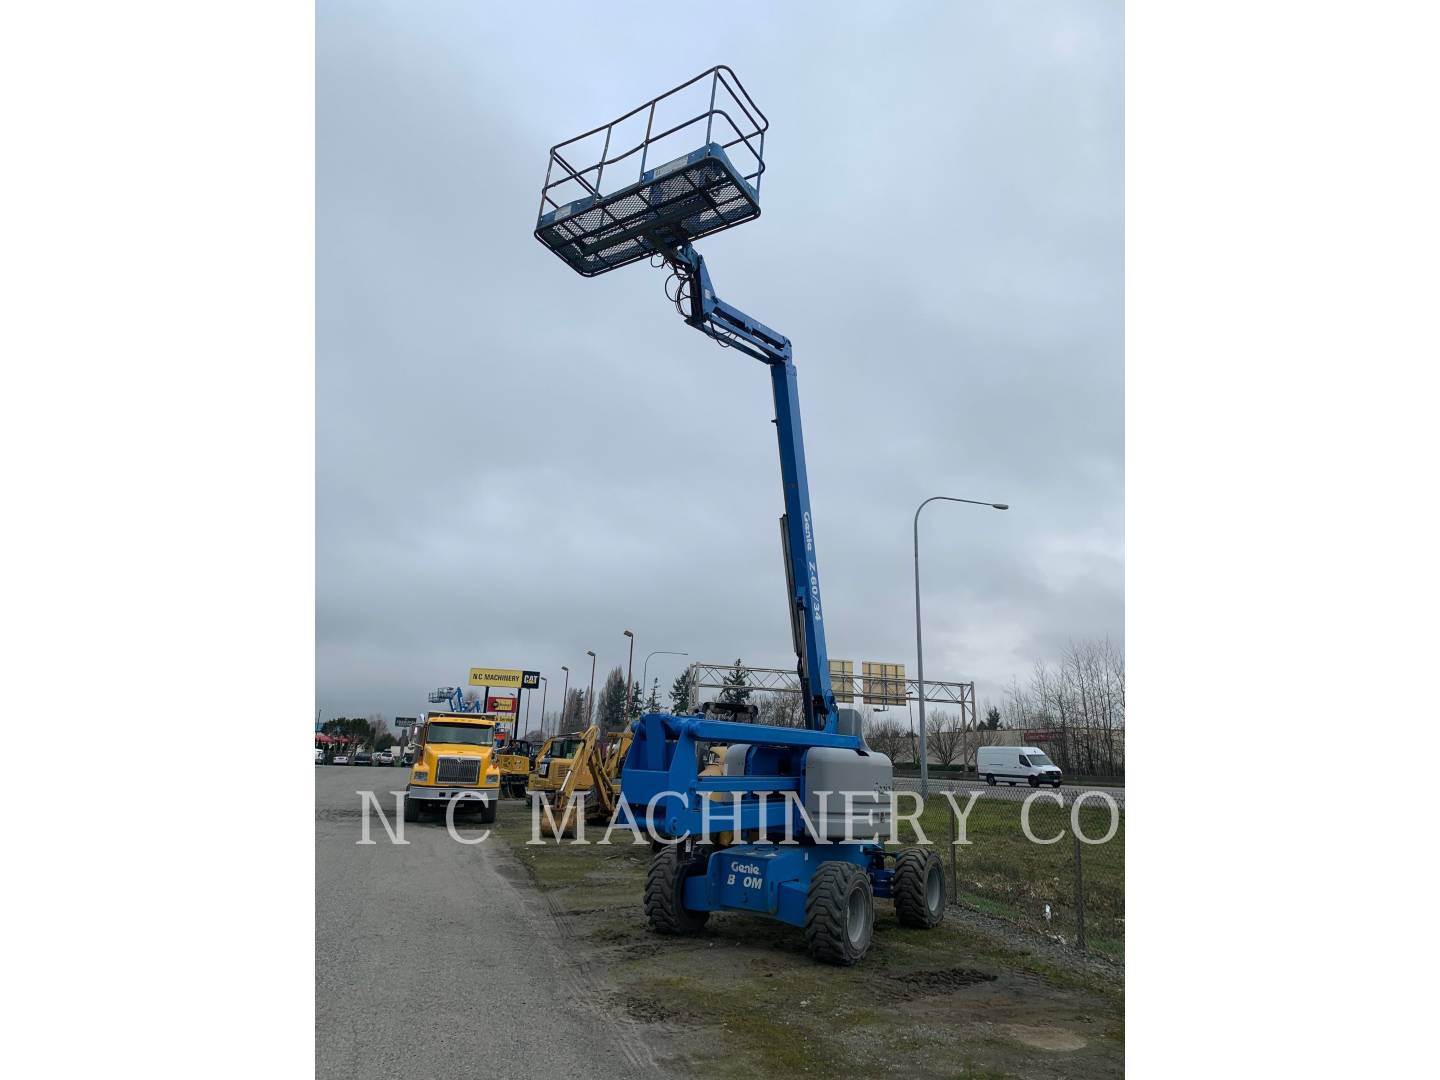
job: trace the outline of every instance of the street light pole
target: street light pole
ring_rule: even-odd
[[[542,675],[539,680],[542,682],[542,707],[540,719],[540,728],[542,740],[543,740],[546,708],[546,702],[548,695],[548,679]],[[527,736],[529,732],[527,721]]]
[[[689,654],[685,652],[666,650],[656,650],[648,653],[642,666],[642,684],[648,689],[649,685],[648,680],[648,660],[655,655],[673,655],[688,656]]]
[[[1009,510],[1009,504],[997,503],[943,496],[933,496],[921,502],[915,511],[913,527],[915,598],[917,649],[917,671],[919,714],[919,758],[922,801],[928,797],[928,752],[926,736],[925,703],[925,686],[923,668],[923,648],[921,624],[918,531],[918,521],[921,510],[930,502],[940,500],[988,507],[998,510]],[[962,734],[963,738],[963,712],[962,708]]]
[[[562,699],[561,716],[557,724],[557,729],[554,734],[558,735],[563,733],[564,722],[568,705],[568,684],[570,669],[566,666],[562,665],[562,669],[565,673],[564,686],[562,693]]]
[[[630,719],[630,703],[633,680],[633,661],[634,633],[627,629],[622,632],[629,640],[629,653],[623,715],[627,724]]]
[[[587,727],[594,722],[594,681],[596,661],[596,655],[594,651],[587,650],[587,654],[592,658],[592,669],[589,694],[586,699],[587,713]]]

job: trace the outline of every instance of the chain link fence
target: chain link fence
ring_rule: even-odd
[[[1124,960],[1124,789],[1032,789],[932,782],[930,796],[917,824],[943,860],[951,902],[1003,919],[1063,943]],[[900,823],[901,843],[919,843],[911,822]],[[919,791],[919,781],[896,778],[897,791]],[[913,801],[902,796],[897,803],[901,815],[912,810]]]

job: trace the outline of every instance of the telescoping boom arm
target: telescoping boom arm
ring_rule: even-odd
[[[823,623],[823,611],[811,513],[796,375],[790,340],[717,297],[703,258],[688,242],[664,249],[666,259],[688,289],[678,301],[687,323],[729,347],[735,348],[765,363],[770,369],[785,510],[782,526],[792,627],[807,728],[836,733],[838,718],[832,689]]]

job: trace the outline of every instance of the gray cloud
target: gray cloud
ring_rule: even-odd
[[[1009,514],[934,504],[921,522],[928,675],[977,679],[984,698],[1074,637],[1123,637],[1123,104],[1121,7],[1059,1],[1048,4],[827,5],[734,5],[601,19],[592,5],[512,12],[475,4],[319,5],[317,72],[317,697],[326,713],[416,712],[428,687],[459,681],[472,663],[536,666],[557,679],[594,647],[603,667],[624,662],[623,627],[636,630],[639,655],[658,648],[785,667],[792,663],[775,518],[782,512],[767,378],[761,364],[714,346],[681,322],[660,293],[664,274],[640,264],[592,281],[574,275],[531,237],[547,148],[722,60],[733,66],[772,121],[760,220],[702,243],[721,294],[795,340],[832,657],[914,661],[910,528],[915,504],[935,492],[1011,502]],[[657,657],[650,670],[669,684],[676,658]]]

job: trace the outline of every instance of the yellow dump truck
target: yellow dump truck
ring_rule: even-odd
[[[456,801],[456,812],[475,811],[483,823],[495,822],[500,790],[500,770],[493,754],[495,722],[472,713],[429,713],[417,733],[416,754],[404,800],[404,819],[415,822],[426,809],[443,813],[451,800]]]

